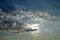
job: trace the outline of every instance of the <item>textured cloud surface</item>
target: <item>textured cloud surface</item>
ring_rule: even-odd
[[[28,27],[26,26],[27,24],[34,24],[34,23],[37,23],[40,24],[40,26],[42,25],[44,26],[45,25],[46,26],[46,24],[48,24],[47,27],[50,24],[50,27],[53,24],[53,25],[57,23],[56,21],[59,21],[60,19],[57,16],[54,16],[54,15],[50,15],[48,11],[32,11],[30,10],[30,11],[19,10],[17,9],[17,10],[15,10],[7,14],[7,13],[4,12],[2,10],[0,10],[0,30],[8,30],[13,32],[19,32],[26,28],[25,27]],[[49,29],[46,29],[44,31],[48,31]],[[52,29],[53,27],[51,27]],[[58,23],[59,24],[59,22]],[[56,23],[55,22],[56,22]],[[40,27],[39,28],[40,28]],[[30,29],[29,30],[30,30]],[[32,30],[32,29],[31,30]],[[51,29],[50,29],[51,30]]]

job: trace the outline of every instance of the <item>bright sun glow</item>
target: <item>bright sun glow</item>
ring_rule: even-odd
[[[31,34],[33,36],[39,36],[39,30],[40,32],[39,28],[39,24],[32,24],[28,26],[32,29],[39,29],[36,31],[32,31]]]
[[[39,24],[28,24],[28,27],[32,29],[39,29]]]

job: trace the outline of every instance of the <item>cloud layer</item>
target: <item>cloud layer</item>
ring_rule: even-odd
[[[15,10],[9,13],[6,13],[1,10],[0,11],[0,30],[9,30],[13,32],[18,32],[24,29],[24,27],[27,23],[31,24],[36,23],[43,24],[47,22],[48,23],[53,23],[53,21],[57,21],[58,19],[56,16],[52,15],[50,15],[48,11],[35,11],[29,10],[30,11],[19,10],[21,9],[17,10],[19,9]],[[41,25],[40,24],[40,26],[41,26]],[[47,31],[47,30],[46,29],[46,31]]]

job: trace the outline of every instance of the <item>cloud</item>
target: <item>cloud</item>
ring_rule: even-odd
[[[34,23],[32,22],[37,23],[38,22],[42,24],[43,26],[45,22],[46,23],[51,23],[55,20],[56,21],[55,19],[59,19],[57,17],[53,15],[52,17],[49,13],[50,12],[40,11],[30,11],[32,10],[28,11],[18,10],[14,10],[14,11],[7,14],[7,13],[0,11],[0,16],[1,14],[0,19],[0,30],[7,30],[8,32],[8,29],[10,33],[10,31],[13,32],[20,32],[21,30],[24,31],[23,29],[25,29],[23,28],[27,26],[25,26],[26,24],[24,23]],[[47,29],[44,31],[49,31]],[[23,23],[22,24],[22,22],[23,22]],[[41,25],[40,24],[40,26],[41,26]],[[45,24],[45,26],[46,26],[46,25]],[[26,30],[27,30],[27,29],[26,28]],[[29,28],[29,30],[30,30],[30,29]]]

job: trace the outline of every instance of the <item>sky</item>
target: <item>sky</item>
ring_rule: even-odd
[[[55,35],[56,37],[60,37],[59,33],[60,34],[60,0],[0,0],[0,27],[3,27],[2,29],[5,29],[5,27],[3,25],[8,26],[8,29],[14,29],[14,25],[16,27],[16,29],[19,29],[19,26],[20,26],[20,21],[21,23],[24,23],[28,25],[30,24],[39,24],[38,28],[39,28],[40,31],[40,33],[44,34],[44,35],[49,35],[51,37],[53,35],[53,38]],[[5,24],[6,24],[6,25]],[[31,25],[32,26],[32,25]],[[10,27],[11,26],[11,27]],[[51,35],[51,36],[50,35]]]
[[[14,6],[14,8],[18,7],[21,8],[22,7],[33,10],[59,10],[60,8],[60,0],[9,0],[3,1],[5,0],[0,0],[0,4],[2,5],[0,5],[3,9],[5,6],[6,9],[10,9],[11,7],[11,10]]]
[[[44,11],[44,10],[48,10],[49,12],[52,12],[53,14],[55,14],[55,15],[59,15],[59,11],[60,11],[60,0],[5,0],[5,1],[4,0],[0,0],[0,8],[3,9],[4,11],[9,11],[10,10],[10,11],[17,8],[25,8],[26,10],[38,10],[38,11]],[[54,11],[54,12],[51,11]],[[58,10],[56,11],[56,10]],[[55,12],[55,13],[54,13]]]

